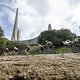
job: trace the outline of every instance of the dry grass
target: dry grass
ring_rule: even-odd
[[[69,54],[65,53],[67,54],[48,54],[36,55],[20,56],[4,56],[0,57],[0,80],[4,79],[7,80],[7,79],[9,80],[9,78],[14,76],[15,75],[23,75],[26,79],[24,80],[80,80],[80,54],[76,53],[75,54],[71,53],[72,54],[67,53]]]

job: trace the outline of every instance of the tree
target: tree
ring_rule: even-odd
[[[38,43],[43,44],[45,44],[46,39],[47,40],[51,41],[54,45],[59,46],[63,45],[63,41],[68,40],[66,39],[73,40],[73,36],[77,36],[68,29],[61,29],[59,30],[52,30],[48,31],[48,30],[41,33],[38,38]]]
[[[4,40],[3,35],[4,37],[4,30],[3,32],[1,25],[0,27],[0,48],[3,48],[4,44]]]
[[[4,35],[4,30],[3,32],[1,25],[0,28],[0,37],[1,39]]]

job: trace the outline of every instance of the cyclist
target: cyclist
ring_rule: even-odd
[[[13,53],[17,55],[19,51],[19,49],[15,46],[13,50],[15,52]]]
[[[5,50],[8,54],[9,51],[9,48],[6,47]]]
[[[29,53],[30,47],[29,45],[25,45],[25,48],[26,46],[25,53],[28,54],[26,55],[31,54]]]
[[[8,55],[9,53],[9,48],[6,47],[4,51],[4,55]]]
[[[51,49],[52,49],[53,45],[54,44],[50,41],[47,40],[45,41],[48,48]]]
[[[43,45],[39,44],[38,45],[40,48],[40,53],[43,53],[44,47]]]

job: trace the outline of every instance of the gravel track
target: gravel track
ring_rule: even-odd
[[[0,56],[0,80],[9,80],[10,77],[11,79],[14,75],[18,75],[26,77],[25,78],[25,80],[80,80],[80,54],[76,53],[75,54],[73,53],[65,53],[63,54],[50,54],[34,55],[22,56],[18,55],[16,56]]]

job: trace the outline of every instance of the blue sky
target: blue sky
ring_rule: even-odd
[[[0,24],[4,30],[5,36],[6,37],[9,39],[11,39],[12,31],[14,25],[15,13],[17,7],[19,8],[18,23],[18,24],[20,31],[20,40],[31,39],[39,35],[41,31],[47,30],[48,23],[52,25],[52,29],[57,29],[66,28],[70,29],[70,30],[78,35],[80,35],[80,32],[79,28],[80,24],[80,0],[0,0]]]

